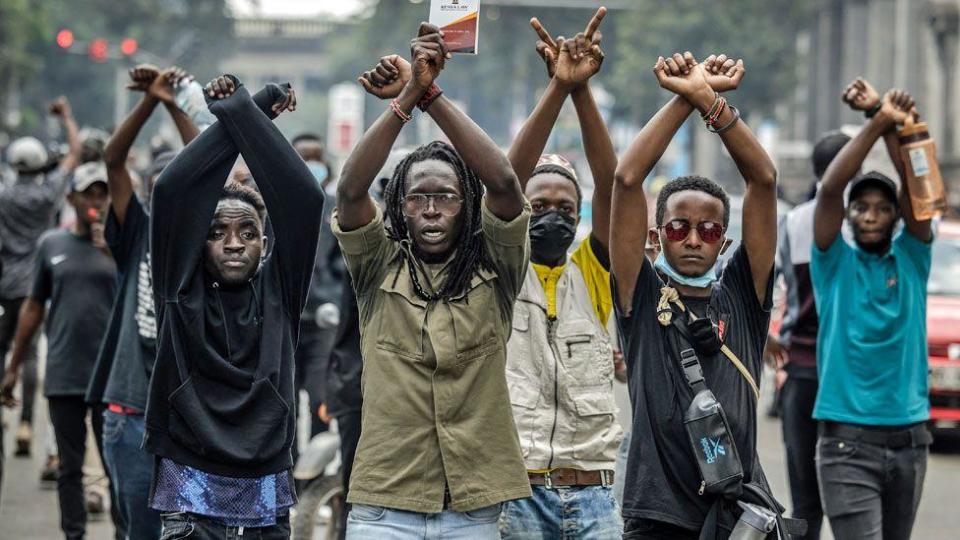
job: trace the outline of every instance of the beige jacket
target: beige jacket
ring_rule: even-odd
[[[613,469],[623,432],[616,419],[617,409],[613,394],[614,368],[610,335],[598,319],[582,272],[574,261],[570,259],[557,283],[557,320],[548,320],[546,294],[533,268],[527,272],[513,315],[513,331],[507,346],[507,376],[513,412],[527,470],[573,468],[584,470]]]

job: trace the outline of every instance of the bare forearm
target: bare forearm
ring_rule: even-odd
[[[504,154],[487,134],[449,100],[442,95],[429,107],[428,112],[451,142],[468,167],[476,173],[486,189],[488,199],[487,203],[495,215],[504,220],[511,220],[522,212],[523,198],[518,181],[510,162]]]
[[[16,371],[22,364],[27,350],[35,335],[43,321],[45,310],[43,304],[29,297],[21,306],[12,349],[9,370]]]
[[[613,182],[617,166],[617,157],[609,133],[588,85],[583,85],[572,92],[572,97],[580,124],[581,136],[586,156],[594,181],[594,191],[592,204],[593,218],[593,232],[603,245],[609,245],[608,233]]]
[[[199,135],[200,131],[188,115],[173,103],[165,103],[165,107],[173,120],[184,145],[188,144]]]
[[[616,169],[616,178],[627,187],[638,187],[654,167],[661,157],[679,129],[690,115],[694,109],[684,98],[677,96],[660,109],[642,129],[623,155]]]
[[[338,187],[337,205],[341,227],[345,230],[356,229],[370,222],[373,218],[375,210],[373,202],[368,194],[370,187],[386,160],[404,124],[391,108],[387,108],[376,121],[363,135],[345,162]],[[409,114],[424,92],[412,84],[407,84],[397,98],[400,109]]]
[[[71,112],[62,117],[63,124],[69,149],[67,156],[60,162],[60,167],[65,169],[71,171],[79,165],[81,154],[81,145],[78,126]]]
[[[843,194],[847,185],[859,171],[865,158],[875,143],[889,127],[878,115],[873,118],[853,139],[844,146],[831,163],[824,175],[818,192],[815,213],[815,242],[822,251],[828,249],[841,230],[844,214]]]
[[[550,134],[555,124],[568,94],[566,90],[561,89],[553,78],[547,88],[536,107],[522,127],[510,149],[508,155],[509,160],[516,174],[522,190],[526,189],[526,184],[533,172],[539,159],[543,152]]]
[[[104,162],[108,169],[125,167],[129,152],[136,138],[157,105],[157,100],[149,95],[143,97],[111,136],[104,150]],[[110,192],[113,193],[113,185]]]

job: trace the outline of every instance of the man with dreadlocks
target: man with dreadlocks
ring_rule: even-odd
[[[736,89],[744,73],[742,62],[714,55],[700,65],[689,52],[659,59],[654,70],[660,86],[676,95],[646,124],[619,162],[613,192],[610,245],[615,304],[627,363],[633,418],[623,506],[624,538],[694,540],[701,537],[726,538],[737,513],[737,495],[762,493],[764,506],[776,507],[756,458],[757,404],[761,358],[770,316],[773,268],[776,245],[776,173],[773,163],[737,111],[719,92]],[[722,187],[711,180],[693,175],[668,182],[658,195],[655,228],[648,228],[646,195],[642,185],[681,126],[696,108],[710,131],[718,133],[745,182],[742,246],[735,251],[719,280],[714,270],[718,257],[731,245],[725,234],[729,222],[730,202]],[[707,397],[702,388],[712,390],[726,415],[726,439],[716,439],[716,431],[697,437],[687,430],[693,398]],[[722,456],[725,465],[742,470],[742,479],[731,473],[730,483],[712,482],[699,471]],[[652,265],[643,254],[647,241],[659,247],[660,254]],[[730,463],[738,455],[739,466]]]
[[[515,308],[512,333],[508,344],[507,383],[534,497],[508,503],[501,518],[501,539],[558,538],[569,535],[594,539],[620,539],[623,523],[612,487],[616,459],[623,432],[617,420],[613,393],[614,367],[611,340],[607,325],[612,308],[607,257],[610,217],[610,196],[617,160],[611,139],[587,83],[599,71],[603,58],[598,27],[607,10],[601,7],[583,32],[568,40],[553,39],[535,18],[530,22],[541,38],[537,50],[545,62],[550,81],[537,107],[520,131],[508,154],[532,208],[530,231],[531,263]],[[571,163],[557,155],[540,156],[567,96],[571,97],[579,119],[586,154],[594,180],[592,232],[567,259],[567,252],[574,240],[583,196]]]
[[[395,55],[383,58],[377,67],[361,76],[360,82],[370,94],[395,100],[364,135],[344,165],[332,227],[338,237],[357,296],[364,363],[362,427],[349,490],[348,538],[424,539],[429,538],[495,539],[502,502],[531,496],[511,411],[505,375],[506,347],[514,304],[528,265],[527,229],[530,212],[511,164],[490,138],[449,100],[434,83],[449,55],[438,28],[424,23],[412,45],[413,66]],[[454,145],[437,142],[418,148],[398,165],[384,193],[389,226],[385,229],[382,214],[367,192],[414,107],[420,105],[433,119]]]

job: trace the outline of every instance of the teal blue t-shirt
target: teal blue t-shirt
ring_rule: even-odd
[[[811,275],[820,322],[817,346],[819,389],[814,410],[814,419],[878,426],[905,425],[929,419],[927,334],[926,325],[926,288],[931,266],[931,244],[922,242],[904,230],[895,238],[889,251],[882,255],[869,254],[848,244],[840,234],[826,252],[812,246]]]

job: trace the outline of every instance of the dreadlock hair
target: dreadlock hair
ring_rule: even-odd
[[[692,175],[677,178],[665,184],[658,194],[656,205],[656,226],[662,226],[666,208],[667,201],[671,195],[683,191],[700,191],[718,199],[722,202],[724,210],[723,225],[725,229],[729,225],[730,213],[730,201],[728,195],[721,186],[714,181],[701,176]]]
[[[266,207],[262,197],[256,190],[248,186],[233,181],[229,181],[224,184],[219,200],[231,199],[240,201],[248,204],[254,208],[262,224],[266,217]]]
[[[425,290],[421,283],[416,270],[419,261],[415,261],[409,250],[400,249],[401,256],[406,259],[408,269],[416,294],[424,300],[431,301],[440,299],[448,301],[464,292],[468,286],[474,273],[481,268],[492,271],[493,264],[482,237],[481,210],[483,186],[474,171],[469,168],[453,147],[443,142],[435,141],[417,148],[398,164],[385,188],[384,195],[388,220],[387,233],[392,240],[400,242],[409,241],[409,233],[402,210],[407,188],[407,177],[412,164],[427,160],[438,160],[450,164],[457,176],[464,201],[460,216],[463,223],[454,260],[451,262],[450,271],[437,293]]]
[[[581,187],[575,176],[572,175],[569,170],[559,165],[551,163],[546,163],[536,167],[531,174],[530,178],[540,174],[557,174],[571,181],[575,187],[577,198],[577,208],[578,214],[581,209],[583,196]]]

